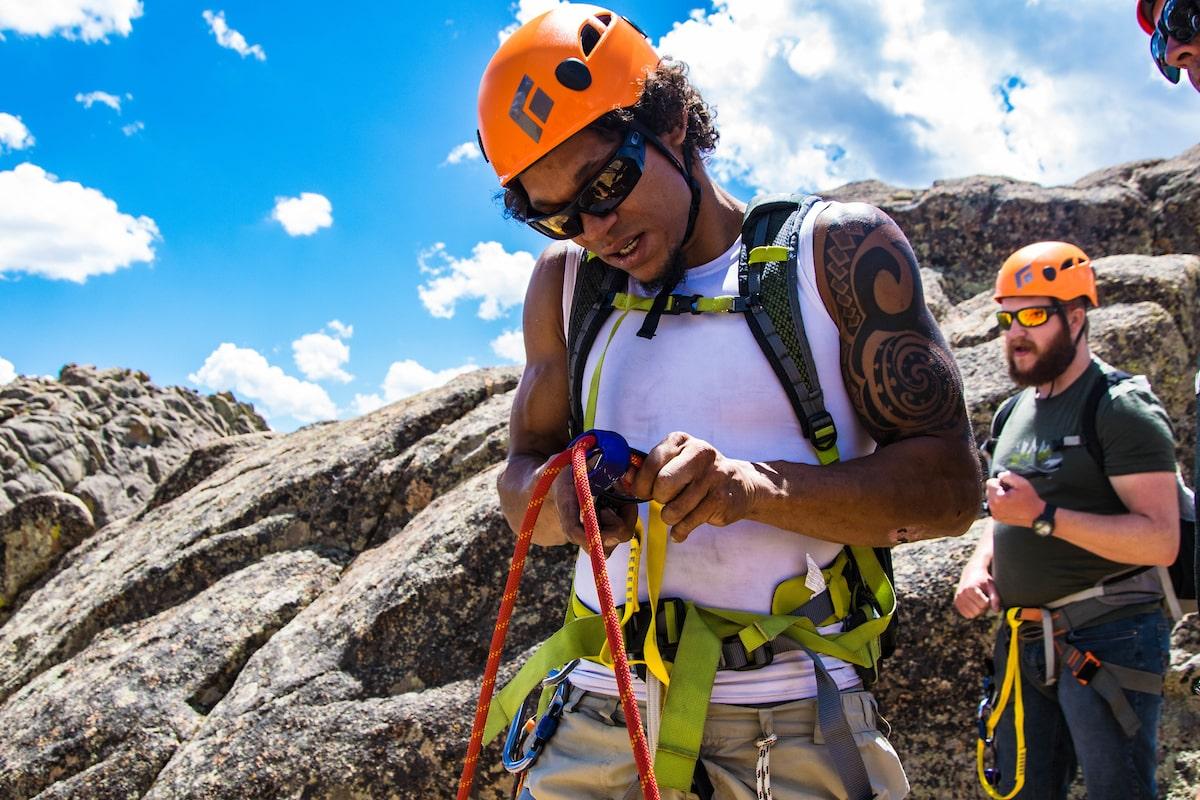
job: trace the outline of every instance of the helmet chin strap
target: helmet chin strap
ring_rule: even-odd
[[[692,174],[692,150],[685,143],[683,165],[664,147],[662,151],[680,172],[688,183],[691,195],[689,213],[684,235],[679,247],[681,251],[690,240],[693,234],[701,202],[701,192],[699,183]],[[678,283],[677,279],[663,285],[655,297],[650,309],[637,333],[638,338],[652,339],[671,295]]]
[[[1069,331],[1069,320],[1067,316],[1065,307],[1056,300],[1054,303],[1056,310],[1061,316],[1065,325],[1067,325]],[[1085,324],[1081,326],[1080,330],[1075,336],[1073,340],[1073,347],[1077,350],[1078,346],[1086,327],[1086,320]],[[1050,399],[1054,394],[1054,387],[1058,376],[1051,381],[1047,394],[1040,399]]]

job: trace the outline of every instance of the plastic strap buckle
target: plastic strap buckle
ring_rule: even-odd
[[[1073,654],[1069,660],[1068,665],[1077,681],[1085,687],[1095,676],[1102,666],[1102,663],[1090,650],[1077,655]]]
[[[670,301],[663,310],[662,313],[667,315],[698,314],[702,313],[698,307],[698,301],[704,296],[699,294],[688,295],[680,294],[670,294]]]
[[[809,417],[808,421],[811,434],[811,442],[818,450],[824,450],[835,445],[837,438],[837,432],[835,423],[831,415],[826,411],[822,411]]]
[[[687,608],[685,601],[679,598],[666,598],[660,600],[655,611],[655,621],[656,631],[650,632],[650,610],[647,606],[639,608],[624,625],[623,630],[626,651],[631,660],[644,662],[645,652],[645,642],[648,636],[654,635],[660,656],[665,662],[674,662],[677,654]],[[645,663],[634,664],[634,671],[642,680],[646,681],[647,669]],[[673,633],[668,627],[672,619],[676,623]]]
[[[773,662],[774,652],[769,641],[752,651],[747,651],[739,638],[736,634],[721,640],[721,655],[717,668],[721,670],[744,671],[750,671],[766,667]]]

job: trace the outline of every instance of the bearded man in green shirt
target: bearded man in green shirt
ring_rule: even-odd
[[[969,619],[990,609],[1006,613],[997,636],[995,663],[1001,698],[1017,698],[988,722],[999,768],[989,792],[996,797],[1065,798],[1080,766],[1091,800],[1155,798],[1156,735],[1162,700],[1161,685],[1169,655],[1169,625],[1161,608],[1160,566],[1172,565],[1178,551],[1180,502],[1174,437],[1167,414],[1143,378],[1109,375],[1115,371],[1089,352],[1087,310],[1099,304],[1090,260],[1076,245],[1060,242],[1042,242],[1022,248],[1006,261],[997,277],[996,296],[1011,378],[1025,389],[1004,405],[993,422],[993,461],[986,494],[992,517],[960,579],[954,604]]]

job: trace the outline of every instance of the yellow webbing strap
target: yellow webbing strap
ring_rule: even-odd
[[[702,313],[731,313],[735,311],[736,297],[728,295],[721,295],[714,297],[687,298],[688,304],[686,308],[678,308],[683,302],[675,296],[671,296],[668,300],[665,312]],[[612,304],[613,309],[628,311],[634,310],[647,312],[651,310],[654,298],[637,296],[624,293],[618,293],[613,297]]]
[[[616,320],[606,341],[605,346],[598,360],[591,379],[584,419],[584,430],[591,430],[594,426],[594,420],[601,372],[608,348],[621,324],[628,315],[630,309],[626,309]]]
[[[661,504],[651,501],[649,509],[649,524],[644,547],[647,563],[649,622],[648,631],[657,630],[657,613],[666,558],[667,528],[661,519]],[[666,687],[670,682],[670,666],[663,660],[654,636],[648,636],[643,643],[643,660],[628,658],[630,666],[645,665]],[[621,622],[623,627],[640,607],[638,596],[639,565],[635,559],[635,552],[638,548],[637,539],[630,541],[631,548],[626,586],[626,595]],[[597,613],[590,609],[572,592],[568,620],[593,615]],[[614,660],[606,640],[597,657],[592,659],[610,669],[614,669]]]
[[[771,246],[765,245],[751,249],[748,255],[748,263],[780,262],[788,260],[789,252],[787,247],[779,246]]]
[[[1006,618],[1011,634],[1005,668],[1005,675],[999,697],[986,723],[987,738],[991,739],[1005,709],[1011,693],[1015,703],[1014,711],[1017,753],[1015,781],[1012,789],[1007,795],[1001,795],[988,781],[984,766],[986,742],[982,738],[977,741],[977,774],[983,788],[992,800],[1012,800],[1020,791],[1024,785],[1026,762],[1026,748],[1024,732],[1024,713],[1020,675],[1018,630],[1021,622],[1017,617],[1021,609],[1017,607],[1006,611]]]

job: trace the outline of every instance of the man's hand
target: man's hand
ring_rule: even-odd
[[[1028,480],[1017,473],[1005,471],[986,481],[987,500],[993,519],[1009,525],[1031,527],[1036,518],[1042,513],[1046,505]]]
[[[662,504],[662,519],[671,529],[672,540],[682,542],[701,524],[724,526],[747,517],[753,503],[758,471],[752,463],[725,457],[709,443],[685,433],[676,432],[670,434],[649,452],[633,480],[632,493],[639,497],[648,497]]]
[[[984,568],[969,562],[962,573],[954,597],[954,606],[965,619],[972,619],[989,610],[1000,611],[999,597],[990,573]]]
[[[587,550],[587,537],[582,523],[581,510],[571,470],[567,468],[561,472],[552,485],[549,499],[557,513],[561,530],[569,543]],[[601,538],[607,557],[618,544],[629,540],[634,536],[637,517],[637,504],[631,503],[620,506],[618,510],[598,505],[596,509],[601,528]]]

